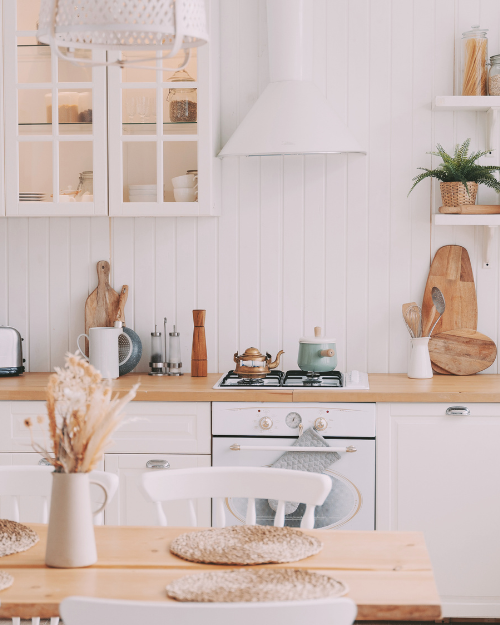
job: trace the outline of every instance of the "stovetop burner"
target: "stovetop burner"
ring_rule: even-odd
[[[332,388],[342,388],[344,384],[342,372],[337,371],[321,372],[307,372],[296,370],[292,370],[285,372],[277,370],[272,370],[265,378],[253,379],[248,379],[240,378],[232,371],[228,372],[219,382],[216,386],[218,388],[241,388],[242,386],[249,387],[266,388],[295,387]]]

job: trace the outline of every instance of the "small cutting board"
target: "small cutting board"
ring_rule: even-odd
[[[477,330],[477,301],[473,275],[469,256],[467,250],[460,246],[451,245],[442,247],[437,251],[431,266],[424,294],[422,309],[422,316],[423,336],[428,336],[430,330],[439,316],[432,302],[432,288],[437,287],[442,291],[446,304],[446,309],[433,331],[433,335],[450,330],[455,330],[465,328]]]
[[[87,298],[85,306],[85,332],[88,336],[89,327],[112,327],[117,316],[119,301],[119,294],[109,285],[110,265],[107,261],[99,261],[97,264],[98,286]],[[85,341],[86,354],[88,355],[88,340]]]
[[[429,351],[432,362],[445,372],[456,375],[470,375],[480,372],[492,365],[496,358],[497,350],[495,343],[488,337],[474,330],[468,329],[449,330],[433,336],[429,342]]]

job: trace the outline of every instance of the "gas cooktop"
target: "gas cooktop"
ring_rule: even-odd
[[[262,389],[291,388],[309,388],[352,389],[369,390],[368,376],[365,372],[353,371],[344,374],[338,371],[332,371],[320,373],[310,373],[299,370],[292,370],[285,372],[273,369],[265,378],[255,379],[240,378],[232,370],[222,376],[213,388],[218,389]]]

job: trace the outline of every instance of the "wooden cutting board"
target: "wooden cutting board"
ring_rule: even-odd
[[[467,250],[460,246],[451,245],[442,247],[437,251],[431,266],[424,294],[422,307],[423,335],[428,336],[430,329],[439,316],[432,302],[431,292],[434,286],[441,290],[445,298],[446,308],[444,313],[433,331],[433,335],[450,330],[454,330],[466,328],[477,331],[477,300],[471,264]]]
[[[429,350],[432,362],[445,372],[457,375],[471,375],[482,371],[490,366],[496,360],[497,350],[495,343],[488,337],[474,330],[468,329],[449,330],[433,336],[429,342]]]
[[[110,265],[107,261],[99,261],[97,264],[98,286],[87,298],[85,306],[85,332],[88,336],[89,327],[112,327],[117,316],[119,300],[119,294],[109,285]],[[86,353],[88,356],[88,342],[86,339],[85,344]]]

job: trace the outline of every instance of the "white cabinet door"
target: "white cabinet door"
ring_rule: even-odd
[[[139,454],[105,454],[105,471],[114,473],[119,476],[120,483],[118,492],[105,511],[105,525],[146,525],[153,526],[158,525],[155,506],[145,498],[141,490],[140,481],[141,476],[145,471],[158,469],[147,469],[146,464],[149,460],[164,460],[168,462],[171,469],[198,467],[208,467],[212,464],[210,455]],[[165,512],[168,524],[172,526],[190,526],[188,505],[186,501],[176,501],[164,505]],[[211,526],[210,498],[198,500],[195,505],[198,526]]]
[[[450,404],[386,404],[378,406],[377,443],[377,530],[419,530],[424,532],[434,569],[438,590],[442,598],[444,617],[500,617],[500,412],[499,404],[469,404],[470,416],[447,416],[446,411]]]

